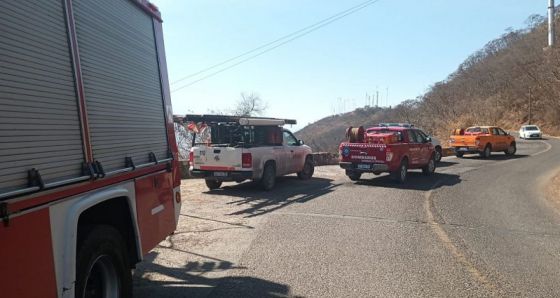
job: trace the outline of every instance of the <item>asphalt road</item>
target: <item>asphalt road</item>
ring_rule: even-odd
[[[227,186],[222,190],[209,192],[203,189],[191,192],[192,201],[187,200],[182,219],[184,225],[198,221],[207,233],[175,235],[170,245],[164,244],[153,253],[153,257],[140,265],[135,275],[136,296],[141,297],[420,297],[560,297],[560,214],[545,200],[541,191],[551,172],[560,169],[560,139],[518,141],[518,153],[513,159],[497,152],[488,160],[472,155],[461,159],[445,157],[433,176],[424,176],[418,171],[412,171],[406,185],[395,184],[386,176],[364,175],[359,183],[349,181],[337,167],[322,167],[311,181],[300,181],[291,176],[280,180],[274,192],[267,193],[257,190],[249,183]],[[224,224],[235,229],[221,230]]]

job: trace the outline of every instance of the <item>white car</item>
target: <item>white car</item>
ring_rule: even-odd
[[[190,171],[193,176],[205,179],[207,187],[211,190],[218,189],[224,181],[230,181],[241,182],[245,180],[252,180],[260,183],[264,190],[271,190],[275,184],[276,177],[296,173],[299,178],[303,180],[310,179],[314,172],[314,163],[311,148],[298,139],[289,131],[281,127],[285,124],[295,124],[295,120],[251,117],[247,118],[232,116],[210,115],[188,115],[184,118],[189,121],[206,123],[211,130],[211,140],[207,143],[198,143],[190,150]]]
[[[539,127],[535,125],[525,125],[521,127],[519,131],[519,135],[521,139],[541,139],[542,137],[542,133]]]

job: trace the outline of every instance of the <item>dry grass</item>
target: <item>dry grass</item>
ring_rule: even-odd
[[[547,194],[549,199],[556,207],[560,209],[560,173],[558,173],[551,181],[548,187],[548,190]]]

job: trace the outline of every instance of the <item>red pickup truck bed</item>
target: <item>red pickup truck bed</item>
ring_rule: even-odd
[[[367,130],[364,134],[362,142],[344,142],[339,145],[340,157],[340,167],[346,170],[346,174],[350,179],[355,181],[360,179],[362,173],[373,173],[377,175],[383,172],[389,172],[396,181],[403,183],[406,179],[408,169],[413,169],[422,168],[425,174],[429,174],[435,171],[434,147],[430,142],[428,136],[420,130],[414,128],[396,127],[375,127]]]

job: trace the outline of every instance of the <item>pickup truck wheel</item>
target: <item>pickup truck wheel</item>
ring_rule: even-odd
[[[268,191],[274,188],[276,179],[275,166],[271,163],[267,163],[265,166],[262,177],[260,183],[262,188],[266,191]]]
[[[434,151],[435,156],[435,160],[436,162],[440,162],[442,158],[442,148],[440,146],[436,146],[438,147],[435,147],[435,153]]]
[[[119,232],[115,229],[109,226],[98,226],[82,232],[87,233],[83,239],[79,242],[78,246],[76,262],[76,270],[75,297],[85,298],[94,297],[132,297],[132,280],[130,268],[128,266],[128,257],[125,243]]]
[[[461,158],[464,156],[464,152],[455,152],[456,157]]]
[[[297,173],[298,178],[302,180],[307,180],[311,178],[313,176],[314,172],[314,165],[313,161],[309,158],[306,158],[303,169],[302,171]]]
[[[422,168],[422,170],[423,174],[428,175],[430,175],[434,173],[436,168],[436,163],[435,156],[432,156],[432,158],[430,158],[430,160],[427,165]]]
[[[393,179],[397,182],[401,184],[402,184],[406,181],[408,169],[408,162],[405,158],[401,163],[397,171],[396,171],[391,174]]]
[[[221,187],[222,183],[222,181],[207,179],[206,178],[205,182],[208,188],[208,189],[213,190],[219,189]]]
[[[485,158],[489,158],[491,155],[491,146],[489,145],[487,145],[484,150],[485,151],[483,151],[479,153],[480,157]]]
[[[513,156],[516,152],[516,145],[515,143],[511,143],[507,150],[504,151],[504,153],[508,156]]]
[[[347,177],[348,176],[350,180],[355,181],[359,181],[361,177],[361,173],[357,172],[350,172],[352,173],[347,173]]]

